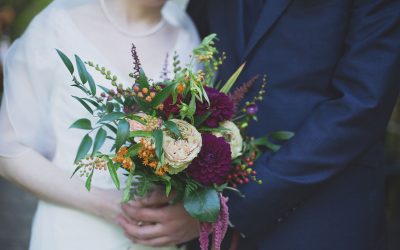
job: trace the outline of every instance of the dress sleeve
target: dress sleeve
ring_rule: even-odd
[[[32,149],[38,152],[47,158],[51,158],[54,151],[55,140],[51,123],[51,119],[48,111],[51,103],[52,79],[54,72],[52,64],[53,60],[51,51],[55,54],[53,49],[48,42],[50,34],[48,27],[44,22],[45,13],[41,13],[32,23],[22,37],[15,41],[8,52],[6,56],[4,67],[4,93],[0,113],[0,156],[7,157],[18,157],[26,151]]]

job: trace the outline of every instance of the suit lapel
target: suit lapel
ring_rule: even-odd
[[[267,0],[265,4],[252,34],[242,56],[242,62],[248,56],[257,44],[262,37],[268,32],[273,25],[286,9],[293,0]]]

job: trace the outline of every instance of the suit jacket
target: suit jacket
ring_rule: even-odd
[[[218,48],[227,53],[228,58],[219,73],[219,78],[224,82],[242,62],[248,62],[240,78],[240,83],[257,74],[268,75],[267,95],[259,105],[258,121],[250,126],[249,133],[255,136],[263,136],[275,130],[292,130],[297,134],[275,154],[266,153],[256,162],[257,177],[265,182],[261,185],[253,183],[242,186],[241,191],[246,195],[244,199],[231,194],[229,202],[231,223],[247,237],[240,240],[240,249],[297,250],[368,250],[385,249],[383,143],[385,130],[399,91],[400,82],[400,0],[267,0],[251,36],[245,39],[243,29],[243,0],[192,0],[188,9],[201,34],[217,33],[219,38]],[[255,96],[257,85],[247,96]]]

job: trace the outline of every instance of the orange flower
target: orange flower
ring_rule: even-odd
[[[158,164],[158,162],[156,158],[155,150],[149,141],[146,140],[142,138],[140,144],[141,142],[142,146],[138,153],[139,158],[142,159],[143,164],[153,169],[156,169]]]
[[[123,146],[118,151],[116,157],[113,158],[113,160],[114,162],[122,164],[122,167],[130,171],[132,169],[133,165],[133,161],[128,157],[126,157],[128,151],[127,147]]]
[[[177,90],[178,94],[182,94],[185,89],[185,85],[181,83],[179,83],[177,87]]]

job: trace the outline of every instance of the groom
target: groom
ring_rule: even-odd
[[[239,240],[239,249],[302,250],[385,250],[383,143],[385,128],[398,95],[400,84],[400,0],[193,0],[189,6],[189,10],[202,36],[212,32],[218,34],[220,50],[226,52],[228,57],[219,74],[219,78],[224,82],[241,63],[247,61],[240,83],[257,74],[267,74],[269,80],[268,93],[259,106],[259,121],[248,130],[255,136],[262,136],[278,129],[294,131],[297,135],[275,154],[264,154],[255,167],[258,177],[264,182],[261,186],[254,183],[242,186],[241,191],[247,196],[244,200],[232,194],[229,201],[231,223],[246,237]],[[148,245],[163,245],[181,243],[197,236],[197,223],[186,214],[181,205],[163,206],[162,194],[154,195],[131,206],[124,205],[124,210],[133,220],[150,223],[142,225],[120,223],[133,241]]]

